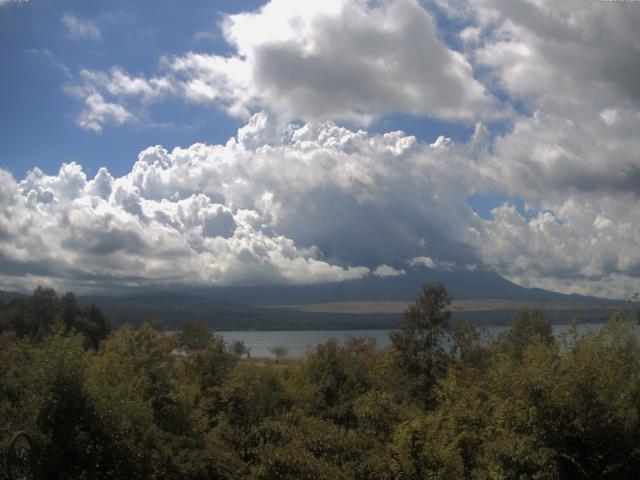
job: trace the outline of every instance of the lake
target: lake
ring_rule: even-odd
[[[250,350],[251,357],[274,358],[269,349],[275,346],[282,346],[288,348],[288,357],[297,357],[305,355],[309,349],[312,349],[333,337],[342,343],[351,337],[370,337],[374,338],[379,349],[384,349],[390,345],[389,330],[324,330],[322,331],[235,331],[217,332],[228,343],[238,340],[243,341]],[[578,324],[579,333],[600,329],[604,324]],[[571,329],[570,325],[553,325],[553,332],[557,337]],[[487,335],[493,335],[500,333],[508,328],[503,326],[486,327]]]

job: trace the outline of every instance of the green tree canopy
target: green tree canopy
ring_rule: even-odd
[[[441,366],[441,357],[444,351],[443,346],[443,340],[448,328],[448,323],[451,313],[448,309],[451,299],[445,287],[440,284],[425,284],[417,300],[406,312],[399,329],[391,332],[390,336],[393,347],[395,351],[397,364],[413,380],[412,394],[423,401],[426,407],[433,403],[433,388]]]
[[[211,329],[205,325],[194,321],[185,321],[182,326],[177,338],[178,344],[188,350],[204,349],[212,339],[214,335]]]

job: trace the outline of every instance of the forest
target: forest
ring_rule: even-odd
[[[518,311],[507,331],[488,339],[473,323],[450,323],[449,294],[441,284],[426,284],[391,337],[392,345],[381,352],[370,338],[353,338],[343,344],[331,339],[301,358],[251,359],[241,345],[227,345],[207,327],[187,320],[173,336],[156,330],[151,325],[125,326],[113,331],[106,316],[97,307],[80,305],[72,293],[59,296],[51,289],[37,288],[32,296],[2,303],[0,310],[0,452],[5,456],[16,432],[27,432],[32,446],[7,456],[12,469],[26,469],[28,478],[63,479],[615,479],[636,478],[640,467],[640,352],[633,313],[620,308],[600,330],[579,334],[576,325],[564,336],[555,337],[542,309]],[[9,477],[4,464],[0,469],[2,480]]]

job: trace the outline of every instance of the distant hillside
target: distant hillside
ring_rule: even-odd
[[[193,320],[205,323],[218,330],[236,330],[251,329],[260,330],[357,329],[396,328],[402,317],[403,305],[414,301],[424,282],[442,282],[453,297],[453,321],[474,321],[485,324],[508,324],[517,309],[524,306],[539,305],[546,307],[548,317],[559,324],[576,318],[584,322],[602,321],[608,315],[598,307],[598,299],[576,295],[565,295],[540,289],[523,288],[491,272],[440,272],[424,269],[404,276],[383,278],[371,277],[363,280],[321,285],[295,286],[199,287],[176,287],[168,291],[136,291],[120,296],[81,296],[80,301],[97,304],[118,324],[151,321],[164,328],[177,328],[184,320]],[[381,309],[380,305],[394,306]]]
[[[27,295],[21,293],[12,291],[13,292],[5,291],[0,291],[0,301],[4,303],[8,303],[10,301],[16,299],[25,298],[26,296]]]
[[[294,286],[200,287],[184,288],[180,290],[189,294],[252,305],[271,305],[304,304],[369,300],[400,301],[413,301],[419,293],[422,285],[429,282],[438,282],[444,284],[454,300],[479,299],[498,299],[549,302],[554,301],[581,302],[595,303],[596,298],[577,295],[568,295],[535,288],[523,288],[495,273],[484,271],[437,271],[428,269],[410,270],[407,275],[401,276],[381,278],[370,276],[364,279],[330,284]]]
[[[138,324],[147,321],[162,329],[177,329],[185,320],[192,320],[206,324],[219,331],[228,330],[297,330],[382,329],[395,328],[400,318],[399,314],[378,314],[369,316],[342,314],[308,313],[295,311],[290,309],[262,308],[244,304],[223,301],[216,299],[163,291],[118,296],[83,296],[78,299],[83,303],[93,303],[102,309],[111,319],[115,327],[125,323]]]
[[[158,291],[137,295],[113,296],[109,297],[99,296],[79,297],[80,302],[96,304],[109,316],[116,327],[125,323],[138,324],[147,321],[162,329],[177,329],[185,320],[192,320],[204,323],[219,331],[240,330],[345,330],[388,329],[397,328],[402,317],[400,309],[394,313],[345,313],[348,311],[331,311],[332,304],[316,304],[309,307],[306,311],[289,307],[259,307],[237,303],[226,302],[211,298]],[[608,315],[595,305],[572,305],[567,303],[566,306],[554,305],[554,310],[547,310],[547,315],[554,323],[566,323],[577,317],[581,322],[602,322]],[[516,313],[518,303],[511,308],[499,307],[495,310],[457,310],[454,305],[453,322],[474,321],[479,324],[496,325],[507,325]]]
[[[555,323],[565,323],[576,317],[583,322],[595,322],[604,320],[608,314],[599,307],[597,299],[578,295],[565,295],[540,289],[523,288],[494,273],[478,271],[438,271],[423,269],[403,276],[380,278],[372,276],[362,280],[330,284],[297,286],[197,287],[178,286],[164,289],[129,289],[118,295],[93,295],[79,296],[79,302],[86,304],[94,303],[110,317],[115,327],[126,323],[139,324],[148,321],[160,328],[175,329],[187,320],[202,322],[217,330],[323,330],[380,329],[396,328],[407,305],[415,300],[423,284],[429,282],[440,282],[446,286],[454,300],[452,321],[473,321],[484,324],[508,324],[517,309],[525,306],[538,305],[545,307],[549,318]],[[0,291],[0,300],[6,303],[11,299],[25,297],[22,293]],[[608,301],[609,305],[617,305],[621,302]]]

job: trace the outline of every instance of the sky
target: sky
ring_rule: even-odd
[[[200,285],[312,284],[407,274],[412,268],[492,270],[523,286],[623,299],[640,290],[640,23],[640,2],[585,0],[490,0],[164,1],[68,1],[0,0],[0,229],[0,289],[26,289],[44,285],[86,292],[135,286]]]

